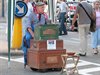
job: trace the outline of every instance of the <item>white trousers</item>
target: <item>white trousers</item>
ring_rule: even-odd
[[[78,26],[79,28],[79,32],[80,44],[80,53],[85,54],[83,53],[87,52],[88,41],[87,43],[88,40],[86,39],[88,39],[87,34],[88,36],[90,24],[82,24]]]

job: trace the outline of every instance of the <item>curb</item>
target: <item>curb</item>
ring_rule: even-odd
[[[10,53],[11,56],[22,56],[23,55],[23,51],[21,50],[11,50]],[[0,53],[1,57],[3,55],[4,56],[8,56],[8,51],[7,50],[5,51],[1,51]]]
[[[4,18],[0,17],[0,23],[6,23],[6,18]]]

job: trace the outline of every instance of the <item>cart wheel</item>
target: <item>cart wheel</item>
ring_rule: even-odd
[[[39,70],[31,67],[29,68],[33,71],[37,71]]]
[[[44,73],[48,71],[47,69],[38,69],[39,72]]]
[[[55,71],[61,71],[62,68],[54,68]]]

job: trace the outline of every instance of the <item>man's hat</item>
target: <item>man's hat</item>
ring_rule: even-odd
[[[34,5],[39,6],[45,5],[44,4],[43,2],[38,2]]]

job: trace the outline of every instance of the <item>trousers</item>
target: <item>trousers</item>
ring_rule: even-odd
[[[30,49],[30,39],[32,39],[32,36],[31,35],[27,30],[24,37],[23,35],[22,48],[24,55],[24,64],[27,64],[27,53],[29,47]],[[34,32],[34,26],[30,26],[32,27],[32,31]]]
[[[88,24],[81,24],[77,27],[79,27],[79,32],[80,44],[80,53],[84,53],[83,54],[87,52],[88,41],[88,37],[89,29],[90,25]]]
[[[60,27],[59,30],[61,35],[63,30],[64,34],[68,34],[67,33],[66,27],[64,23],[66,22],[66,20],[65,16],[66,12],[62,12],[64,13],[60,13],[60,20],[59,18],[60,22]]]

